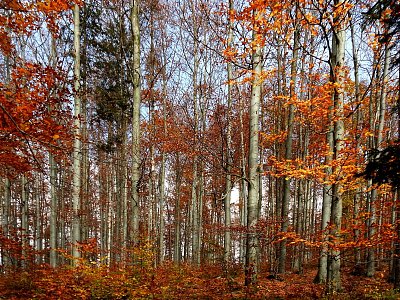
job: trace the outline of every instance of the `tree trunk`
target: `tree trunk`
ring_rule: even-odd
[[[289,224],[289,210],[291,178],[287,177],[283,182],[282,213],[281,211],[282,226],[281,231],[284,235],[287,232]],[[293,54],[291,64],[291,69],[290,92],[289,97],[292,102],[295,98],[295,91],[297,76],[297,68],[299,36],[299,29],[297,25],[294,34],[293,50]],[[290,102],[289,106],[289,110],[287,120],[287,135],[285,143],[285,160],[290,162],[292,158],[293,129],[294,111],[294,104]],[[286,239],[283,239],[280,246],[280,253],[279,260],[278,273],[285,273],[286,257]]]
[[[385,121],[386,101],[387,92],[388,72],[390,56],[389,57],[390,52],[389,47],[386,44],[384,52],[384,58],[383,79],[382,86],[379,99],[379,103],[377,103],[377,107],[379,107],[379,116],[378,125],[376,129],[376,138],[374,143],[374,147],[378,149],[382,149],[381,144],[383,140],[383,134]],[[376,233],[376,206],[377,190],[373,188],[370,195],[370,200],[369,204],[371,215],[368,223],[369,223],[368,233],[369,239],[372,239]],[[368,251],[368,257],[366,275],[369,277],[373,277],[375,273],[376,266],[375,259],[375,249],[371,247]]]
[[[332,226],[330,234],[333,239],[334,244],[337,244],[340,238],[341,223],[342,217],[342,183],[341,185],[342,176],[340,163],[341,157],[341,153],[344,147],[344,92],[343,87],[345,74],[344,73],[345,41],[345,35],[344,20],[339,20],[340,14],[335,18],[334,23],[338,25],[333,28],[331,63],[331,80],[334,84],[334,118],[333,122],[334,126],[334,144],[333,159],[337,162],[333,170],[336,177],[336,181],[332,186],[332,192],[331,215],[330,222]],[[328,290],[333,291],[341,291],[341,286],[340,272],[341,254],[339,248],[332,248],[330,252],[328,260]],[[340,7],[343,0],[335,0],[335,7]]]
[[[245,149],[244,132],[244,128],[243,115],[244,107],[243,102],[241,98],[239,98],[239,111],[240,133],[240,158],[241,156],[240,163],[241,169],[240,192],[239,196],[240,206],[240,225],[247,228],[247,187],[245,178],[246,174],[246,160]],[[246,258],[246,236],[242,233],[240,236],[240,261],[245,264]]]
[[[198,80],[199,63],[198,50],[199,30],[196,15],[196,5],[194,0],[192,0],[191,5],[193,28],[193,40],[194,44],[193,57],[193,72],[192,76],[193,84],[193,123],[194,121],[193,130],[194,130],[193,137],[193,150],[197,153],[200,134],[199,133],[199,111]],[[199,265],[200,263],[200,246],[199,239],[200,235],[199,226],[199,216],[200,210],[198,192],[199,187],[198,168],[198,157],[196,153],[193,157],[193,167],[192,171],[193,177],[191,194],[192,216],[192,260],[194,264]]]
[[[258,186],[259,182],[258,177],[258,163],[259,155],[258,146],[259,124],[259,110],[261,98],[262,49],[260,45],[255,45],[253,50],[252,59],[253,70],[252,77],[252,93],[249,110],[250,119],[249,138],[248,178],[248,192],[247,215],[247,227],[246,250],[245,273],[245,284],[248,285],[256,283],[257,279],[258,265],[258,239],[256,229],[259,214],[258,209],[258,194],[259,190]],[[253,41],[259,41],[262,39],[261,34],[254,32],[253,33]]]
[[[73,155],[73,176],[72,197],[73,207],[72,230],[72,249],[73,265],[77,265],[77,261],[80,257],[80,252],[78,248],[78,244],[81,240],[80,212],[81,198],[80,188],[81,186],[81,122],[80,118],[81,116],[80,82],[80,21],[79,14],[80,8],[76,3],[74,7],[74,82],[75,95],[74,100],[74,132]]]
[[[57,240],[58,236],[57,227],[57,215],[58,211],[57,194],[57,166],[54,158],[52,153],[49,153],[50,182],[50,244],[49,242],[50,249],[50,264],[53,268],[57,266]],[[51,47],[51,61],[54,68],[56,67],[57,61],[56,56],[57,58],[56,49],[56,38],[52,36]]]
[[[232,89],[231,82],[233,78],[232,69],[232,63],[228,61],[227,66],[228,93],[227,98],[227,130],[226,137],[227,141],[226,160],[226,178],[224,206],[225,221],[224,244],[224,261],[229,263],[231,256],[231,232],[230,228],[231,224],[231,197],[232,183],[231,179],[232,157],[231,149],[232,145],[232,139],[231,135],[232,127],[231,121],[232,105]],[[233,37],[233,29],[232,18],[230,17],[230,13],[233,9],[233,0],[229,0],[228,11],[228,16],[229,20],[228,27],[228,46],[232,47]]]
[[[354,27],[354,23],[350,20],[351,37],[354,73],[355,99],[356,105],[361,105],[360,98],[359,68],[358,57],[358,52],[356,48],[355,36]],[[356,223],[355,224],[357,228],[354,231],[354,239],[356,243],[360,236],[360,231],[358,228],[359,223],[358,218],[360,209],[360,205],[362,189],[359,186],[356,190],[356,193],[354,197],[354,211],[353,216]],[[361,138],[360,140],[362,129],[362,112],[361,108],[358,108],[356,114],[356,127],[355,140],[357,141],[356,146],[357,149],[360,149],[361,145]],[[361,253],[360,248],[356,247],[354,251],[355,269],[359,269],[361,262]]]
[[[159,262],[162,263],[164,259],[165,245],[165,241],[164,237],[165,231],[164,208],[165,202],[166,164],[166,155],[163,142],[161,153],[161,161],[159,183],[159,242]],[[163,135],[165,141],[167,137],[167,77],[166,70],[167,61],[165,44],[164,35],[162,35],[162,46],[163,44],[162,53],[163,61],[162,80],[163,108]]]
[[[181,185],[182,176],[180,168],[181,168],[180,161],[180,155],[181,154],[177,153],[176,158],[176,179],[175,183],[176,191],[175,208],[174,223],[175,227],[174,244],[174,254],[173,258],[175,263],[180,263],[181,259],[181,237],[180,239],[181,232],[180,234],[181,230],[180,209]]]
[[[139,0],[131,0],[131,6],[132,6],[130,18],[132,28],[133,44],[133,69],[131,74],[133,87],[132,137],[132,192],[131,190],[132,198],[132,229],[131,238],[134,245],[139,244],[139,191],[138,193],[140,176],[140,113],[141,91],[141,82],[140,59],[140,37],[139,14]]]
[[[22,231],[21,229],[22,253],[22,267],[25,268],[27,267],[28,258],[27,255],[27,250],[29,246],[29,241],[28,237],[29,233],[29,225],[28,221],[29,205],[28,207],[29,199],[29,195],[28,184],[25,175],[23,174],[21,178],[21,202],[22,200],[21,206],[22,204],[21,211],[21,225]]]

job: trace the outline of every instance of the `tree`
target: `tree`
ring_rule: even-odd
[[[331,81],[333,85],[333,114],[334,120],[330,120],[333,124],[333,159],[339,162],[342,158],[342,153],[344,146],[344,100],[344,92],[343,87],[345,75],[344,73],[345,51],[345,28],[347,12],[344,1],[334,1],[334,7],[339,10],[335,14],[333,21],[332,36],[332,46],[330,54],[330,63]],[[330,231],[331,236],[335,239],[339,239],[342,221],[342,181],[343,175],[339,164],[333,168],[333,174],[337,177],[332,186],[331,219],[332,227]],[[337,291],[341,291],[340,268],[340,250],[334,246],[331,250],[328,257],[328,286],[330,290]]]
[[[261,33],[257,31],[256,23],[261,15],[256,11],[254,11],[253,35],[252,39],[255,44],[252,49],[252,66],[253,70],[252,79],[252,92],[249,107],[250,124],[249,125],[249,145],[248,168],[248,189],[247,212],[247,226],[246,249],[245,276],[245,285],[253,284],[257,281],[258,263],[258,240],[256,228],[259,216],[258,194],[259,190],[258,172],[259,164],[258,135],[259,137],[259,112],[261,97],[262,48],[261,45],[262,41],[262,37]]]
[[[78,257],[80,259],[79,243],[81,240],[81,226],[80,221],[81,201],[81,157],[82,153],[81,144],[81,110],[80,79],[81,81],[80,72],[81,65],[80,60],[80,9],[77,3],[74,6],[74,93],[74,133],[73,156],[73,172],[72,193],[73,209],[72,232],[72,236],[71,240],[72,244],[72,255],[74,259],[73,265],[76,265]]]
[[[232,63],[228,61],[227,66],[228,93],[227,98],[227,131],[226,135],[227,145],[226,150],[227,148],[226,171],[226,182],[224,208],[225,221],[224,248],[224,259],[227,263],[231,258],[231,232],[230,228],[231,224],[231,204],[232,182],[231,170],[232,170],[232,135],[232,123],[231,119],[232,109],[232,86],[231,81],[233,80]],[[228,5],[228,38],[228,47],[232,47],[233,37],[233,22],[232,18],[233,8],[233,0],[229,0]]]
[[[131,6],[130,17],[132,32],[133,43],[132,44],[132,69],[130,74],[133,87],[132,112],[132,168],[131,181],[132,225],[132,234],[131,239],[135,246],[139,243],[139,192],[138,194],[140,175],[140,114],[141,92],[140,44],[139,8],[139,0],[131,0]]]
[[[299,26],[296,22],[293,27],[295,27],[293,35],[293,47],[292,45],[293,52],[291,64],[290,76],[289,98],[291,102],[296,97],[297,63],[298,59],[299,43],[299,39],[300,31]],[[289,206],[290,198],[291,180],[288,176],[283,182],[282,209],[281,217],[283,221],[282,222],[282,233],[286,233],[288,231],[289,219]],[[294,111],[295,107],[293,103],[290,103],[286,122],[287,134],[285,142],[285,154],[284,158],[289,161],[292,159],[292,151],[294,124]],[[280,251],[278,273],[285,273],[286,259],[286,238],[281,243],[280,247]],[[295,9],[296,15],[297,13],[297,9]]]

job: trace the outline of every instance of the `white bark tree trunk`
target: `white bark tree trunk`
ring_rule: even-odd
[[[137,245],[139,241],[139,199],[138,186],[140,178],[140,113],[141,91],[141,81],[140,58],[140,37],[139,14],[139,0],[131,0],[131,4],[132,8],[130,17],[131,21],[133,41],[133,64],[132,68],[133,100],[132,125],[132,192],[131,190],[132,198],[132,233],[131,238],[134,245]]]
[[[57,198],[57,190],[56,186],[57,182],[57,166],[54,158],[52,153],[49,153],[50,180],[50,240],[49,244],[50,248],[50,264],[53,268],[57,266],[57,218],[58,209]],[[51,60],[53,67],[56,67],[57,60],[56,57],[56,41],[55,37],[52,37],[51,46]]]
[[[258,221],[259,211],[258,203],[259,199],[258,195],[259,189],[258,185],[259,183],[259,174],[258,170],[259,158],[258,140],[259,130],[259,112],[261,97],[261,83],[262,61],[262,50],[261,46],[257,44],[254,48],[252,56],[253,71],[252,86],[252,93],[249,110],[250,117],[249,144],[248,175],[248,192],[247,215],[247,227],[246,250],[245,273],[245,284],[248,285],[253,284],[257,281],[258,263],[258,239],[256,229],[256,225]],[[254,32],[253,35],[253,41],[258,41],[262,39],[261,34]]]
[[[341,153],[344,147],[344,91],[343,87],[345,74],[344,75],[345,39],[344,16],[339,15],[334,21],[337,25],[333,28],[331,62],[331,80],[334,84],[334,94],[333,98],[334,102],[334,118],[333,122],[334,126],[334,147],[333,156],[334,160],[340,162],[341,157]],[[343,176],[340,165],[336,164],[332,170],[336,177],[336,181],[332,186],[332,192],[331,215],[330,223],[333,224],[329,234],[339,241],[341,228],[342,214],[342,187],[341,180]],[[328,289],[332,291],[341,291],[340,267],[341,261],[341,253],[339,249],[335,248],[330,250],[328,261]],[[343,0],[334,0],[335,7],[339,7],[343,4]]]
[[[81,241],[80,211],[81,201],[80,189],[81,185],[81,141],[80,137],[81,133],[81,110],[80,87],[80,19],[79,15],[80,9],[76,3],[74,6],[74,87],[75,91],[74,104],[74,132],[73,155],[73,169],[72,196],[73,208],[72,231],[72,238],[71,236],[72,247],[73,265],[76,265],[77,261],[80,257],[80,254],[77,243]]]
[[[232,63],[228,61],[227,66],[227,78],[228,82],[227,107],[227,134],[226,167],[226,179],[224,209],[225,218],[224,247],[224,258],[225,262],[229,262],[231,255],[231,232],[230,228],[231,224],[231,197],[232,183],[231,179],[232,159],[231,149],[232,145],[232,138],[231,134],[232,128],[231,116],[232,110],[232,91],[231,80],[233,79],[232,68]],[[229,0],[228,7],[228,16],[229,20],[228,25],[228,47],[232,46],[233,38],[233,25],[232,19],[230,16],[230,12],[233,11],[233,0]]]

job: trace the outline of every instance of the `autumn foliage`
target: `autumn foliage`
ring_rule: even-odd
[[[68,97],[70,92],[66,86],[64,71],[58,68],[57,64],[45,65],[31,62],[29,57],[21,57],[16,48],[16,44],[12,40],[12,36],[18,36],[22,38],[27,38],[35,33],[45,23],[53,35],[57,34],[57,21],[63,11],[70,9],[72,2],[66,1],[31,1],[27,3],[19,1],[3,1],[0,8],[9,13],[0,15],[0,37],[1,41],[0,50],[5,59],[4,70],[5,77],[0,83],[0,107],[1,111],[0,120],[1,137],[0,156],[0,169],[1,176],[11,176],[40,167],[43,163],[43,150],[48,150],[62,160],[70,145],[69,130],[71,119]]]
[[[399,105],[398,66],[392,57],[399,45],[390,29],[397,28],[398,6],[386,7],[390,1],[305,1],[258,0],[239,1],[140,1],[140,24],[141,55],[134,57],[134,43],[132,1],[0,0],[0,222],[0,299],[378,299],[396,299],[400,283],[399,144]],[[317,283],[320,260],[324,255],[329,263],[340,259],[341,288],[334,291],[330,288],[332,277]],[[253,181],[259,184],[254,203],[258,201],[255,225],[248,226],[248,192]],[[260,87],[258,132],[251,132],[251,101],[255,86]],[[338,28],[346,31],[344,67],[334,65]],[[250,139],[252,135],[258,137],[256,176],[249,176]],[[246,250],[254,248],[254,282],[245,286],[244,265],[249,261]],[[142,77],[139,85],[131,63],[140,56]],[[261,53],[262,70],[257,74],[253,67],[256,51]],[[365,21],[368,10],[382,7],[371,21]],[[340,221],[334,216],[333,201],[340,204]],[[80,53],[74,53],[72,32],[80,44]],[[135,111],[134,100],[139,87],[141,107]],[[73,7],[80,18],[80,30],[73,21]],[[140,123],[136,129],[132,118],[140,113]],[[81,67],[73,73],[79,57]],[[140,139],[134,141],[134,133],[139,131]],[[74,117],[73,112],[78,106],[80,114]]]

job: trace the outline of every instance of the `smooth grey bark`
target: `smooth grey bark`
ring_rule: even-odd
[[[193,40],[194,44],[193,57],[193,72],[192,76],[193,84],[193,106],[194,112],[193,120],[194,124],[193,126],[194,132],[193,136],[194,144],[194,150],[196,153],[198,149],[199,127],[199,102],[198,87],[199,57],[198,48],[199,32],[198,21],[196,17],[196,5],[194,0],[191,0],[191,7],[193,27]],[[193,176],[192,187],[191,191],[192,219],[192,260],[194,264],[199,265],[200,263],[200,245],[199,240],[200,236],[199,223],[199,214],[200,212],[198,192],[199,188],[198,167],[198,156],[195,154],[193,158],[192,172]]]
[[[367,233],[367,237],[371,239],[371,234],[375,233],[374,232],[374,228],[370,229],[372,224],[376,221],[376,212],[374,203],[376,195],[376,191],[372,188],[372,181],[370,178],[367,182],[367,189],[371,191],[367,194],[366,205],[366,209],[369,214],[369,218],[366,220],[366,225],[368,229]],[[377,101],[378,93],[378,88],[371,88],[369,99],[369,125],[370,131],[374,131],[375,113],[374,109],[374,105]],[[369,261],[370,262],[366,269],[366,274],[368,277],[368,269],[370,269],[370,273],[374,272],[375,266],[374,258],[375,252],[371,249],[367,249],[367,265]],[[379,75],[378,60],[376,53],[374,56],[373,67],[374,65],[373,72],[374,72],[371,77],[377,84]],[[368,146],[371,150],[377,146],[375,144],[376,140],[373,135],[370,135],[368,139]]]
[[[259,113],[261,98],[261,92],[262,52],[262,47],[258,44],[254,46],[252,57],[253,72],[252,77],[252,93],[250,102],[249,113],[250,118],[249,139],[248,178],[248,191],[247,214],[246,258],[245,265],[245,284],[250,285],[256,283],[258,270],[258,258],[259,246],[256,228],[259,214],[258,209],[258,203],[259,199],[258,194],[259,190],[258,186],[259,182],[259,174],[258,170],[259,158],[258,140],[259,130]],[[262,38],[260,33],[253,32],[253,41],[260,41]]]
[[[72,234],[71,238],[72,246],[72,255],[73,259],[72,264],[76,265],[81,255],[77,243],[81,242],[80,205],[81,207],[81,159],[81,119],[80,121],[81,113],[80,84],[80,19],[79,15],[80,9],[76,3],[74,6],[74,88],[75,92],[74,99],[74,129],[73,152],[73,164],[72,197],[73,210],[72,225]]]
[[[161,152],[161,161],[159,183],[159,242],[158,240],[159,248],[159,262],[162,263],[164,259],[165,245],[165,237],[164,239],[165,231],[164,208],[165,203],[166,175],[166,154],[163,146]],[[163,130],[164,140],[166,140],[167,134],[167,81],[166,66],[167,62],[165,40],[164,34],[162,34],[162,46],[163,44],[162,53],[163,62],[164,66],[162,72],[162,86],[163,100],[162,104],[163,110]]]
[[[384,52],[384,66],[382,75],[383,79],[380,95],[377,105],[379,107],[378,114],[378,122],[376,130],[376,137],[374,143],[375,148],[382,149],[381,144],[383,140],[383,133],[385,121],[386,102],[387,92],[388,70],[389,66],[390,52],[389,48],[386,44]],[[371,192],[369,202],[369,206],[371,215],[368,221],[368,235],[369,239],[372,239],[376,233],[376,209],[375,204],[377,196],[377,191],[374,187]],[[375,249],[371,247],[368,251],[368,256],[366,274],[369,278],[370,277],[374,276],[376,268],[375,255]]]
[[[11,183],[10,179],[6,177],[4,183],[4,201],[2,207],[2,232],[4,236],[8,238],[9,232],[10,219],[11,209]],[[2,263],[5,268],[9,267],[10,265],[10,259],[7,252],[3,249],[2,250]]]
[[[50,234],[49,247],[50,245],[50,266],[55,267],[57,266],[57,215],[58,211],[57,186],[57,165],[52,153],[49,153],[50,182]],[[56,41],[55,37],[52,37],[51,46],[51,60],[53,67],[56,67]]]
[[[197,155],[194,155],[193,160],[193,166],[192,173],[193,178],[191,190],[191,205],[192,225],[191,223],[192,231],[192,260],[194,264],[199,264],[200,260],[199,227],[199,215],[200,207],[199,209],[198,188],[198,180],[199,182],[198,173],[198,161]],[[193,97],[194,111],[194,140],[195,145],[197,144],[198,124],[198,105],[196,89],[196,71],[193,75],[194,85]],[[196,70],[196,67],[193,69]],[[197,60],[195,57],[195,61]]]
[[[244,133],[243,110],[244,112],[243,102],[241,98],[239,98],[239,112],[240,134],[240,152],[241,160],[240,158],[241,175],[239,196],[240,200],[240,223],[242,227],[247,227],[247,194],[246,174],[246,165],[245,148]],[[239,254],[240,260],[243,263],[245,263],[246,257],[246,235],[241,234]]]
[[[140,58],[140,37],[139,14],[139,0],[131,0],[131,10],[130,19],[132,28],[133,46],[132,75],[133,92],[132,133],[132,189],[131,193],[132,197],[131,201],[132,207],[132,232],[131,238],[134,245],[139,244],[139,192],[138,194],[140,175],[140,113],[141,91],[141,81]]]
[[[333,157],[332,155],[334,146],[333,145],[333,129],[332,124],[328,125],[328,130],[326,136],[328,146],[327,153],[325,157],[325,182],[323,186],[322,216],[321,225],[321,229],[323,233],[323,242],[320,255],[318,268],[318,272],[316,277],[315,282],[322,283],[327,283],[328,267],[328,239],[329,234],[327,230],[328,225],[331,217],[332,189],[332,185],[328,183],[332,174],[332,163]],[[329,119],[332,120],[333,107],[331,105],[329,108]]]
[[[233,78],[232,69],[232,63],[228,61],[227,66],[228,93],[227,96],[227,131],[226,135],[227,141],[227,148],[226,153],[227,157],[226,162],[226,179],[224,205],[225,224],[224,241],[224,261],[229,263],[231,256],[231,232],[230,228],[231,224],[231,200],[232,182],[231,178],[232,160],[232,155],[231,151],[232,143],[232,124],[231,120],[232,106],[232,87],[231,82]],[[233,40],[233,23],[229,13],[233,10],[233,0],[229,0],[228,7],[228,16],[229,20],[228,25],[228,46],[231,47]]]
[[[156,56],[154,42],[154,28],[155,24],[154,19],[154,10],[152,6],[150,8],[149,24],[150,51],[147,59],[148,67],[148,80],[147,84],[148,88],[151,92],[149,102],[149,111],[150,139],[154,140],[155,136],[155,106],[154,87],[156,80],[156,72],[155,68],[156,62]],[[155,145],[154,141],[150,146],[150,166],[149,179],[148,212],[148,236],[150,239],[154,237],[155,240],[155,237],[158,225],[156,221],[157,217],[156,188],[156,181],[155,158]]]
[[[89,196],[89,190],[90,186],[89,182],[90,170],[89,147],[88,138],[89,140],[88,119],[88,99],[87,82],[88,64],[84,62],[81,67],[81,85],[80,89],[81,101],[81,170],[81,210],[80,214],[81,230],[81,240],[84,241],[88,239],[90,230],[89,226],[90,212],[91,212]],[[83,5],[81,13],[82,17],[80,28],[81,32],[81,56],[86,60],[87,56],[88,40],[87,31],[87,7]]]
[[[344,147],[344,92],[343,87],[345,74],[344,73],[345,43],[345,36],[344,19],[339,20],[339,16],[333,19],[336,25],[333,29],[331,57],[331,80],[335,85],[333,93],[334,117],[333,123],[334,125],[334,145],[333,158],[339,163],[342,156],[341,153]],[[332,186],[331,218],[330,219],[331,226],[330,235],[335,239],[334,243],[340,239],[340,235],[342,216],[342,184],[341,182],[342,176],[341,166],[336,163],[332,171],[336,176],[336,181]],[[328,290],[333,291],[339,291],[342,289],[341,284],[340,272],[341,258],[341,251],[337,248],[331,248],[328,259]],[[339,6],[344,2],[341,0],[334,0],[335,6]]]
[[[181,190],[182,176],[180,168],[181,168],[180,161],[180,155],[178,152],[176,155],[176,170],[175,179],[176,197],[175,201],[174,222],[175,227],[174,238],[174,248],[173,259],[175,263],[180,263],[181,259],[181,227],[180,204]]]
[[[62,249],[66,249],[66,243],[67,229],[66,220],[67,220],[65,207],[65,203],[64,201],[60,201],[59,203],[60,209],[58,213],[59,222],[60,226],[59,233],[60,231],[60,248]],[[67,173],[66,170],[64,170],[60,168],[59,172],[60,174],[59,179],[60,177],[59,188],[59,199],[65,199],[64,194],[65,196],[65,189]],[[61,256],[60,259],[60,263],[61,265],[65,264],[66,260],[65,256]]]
[[[27,267],[27,260],[28,262],[27,254],[27,250],[29,246],[29,238],[28,240],[29,232],[29,225],[28,221],[29,205],[28,207],[29,201],[29,193],[27,180],[25,175],[23,174],[21,177],[21,202],[22,200],[21,207],[21,224],[22,232],[21,230],[22,238],[21,236],[22,244],[22,265],[23,267]]]
[[[43,187],[44,181],[42,176],[38,176],[37,180],[35,182],[36,188],[36,192],[34,197],[35,199],[34,203],[36,204],[35,207],[35,226],[34,224],[35,232],[34,236],[35,240],[35,247],[37,251],[36,259],[36,263],[39,264],[43,263],[43,257],[41,253],[43,249],[43,222],[42,215],[44,205],[43,204],[43,194],[39,191],[43,191],[44,189]]]
[[[294,34],[293,51],[291,65],[291,72],[289,96],[290,101],[293,101],[295,94],[295,90],[297,78],[297,62],[298,58],[299,42],[299,28],[296,24],[296,28]],[[281,213],[282,224],[281,231],[284,235],[288,231],[289,223],[289,205],[291,193],[290,189],[291,185],[291,178],[287,177],[283,182],[282,212]],[[292,157],[293,132],[294,110],[294,104],[290,102],[289,106],[289,110],[287,120],[287,135],[285,143],[285,160],[291,161]],[[286,239],[283,239],[280,246],[280,253],[279,258],[278,273],[285,273],[286,257]]]
[[[5,237],[8,237],[9,229],[9,224],[11,209],[11,182],[7,175],[4,179],[4,199],[2,205],[2,216],[1,220],[2,232]],[[11,77],[11,73],[10,60],[9,56],[5,56],[5,81],[7,85],[10,81]],[[2,254],[1,252],[2,263],[5,268],[9,267],[10,261],[7,253],[2,248]]]
[[[158,239],[159,249],[159,261],[161,264],[164,260],[165,244],[165,237],[164,239],[165,231],[164,209],[165,197],[165,192],[166,170],[166,155],[163,149],[161,159],[160,173],[159,196],[159,235]],[[164,123],[164,135],[166,131],[166,109],[164,103],[164,111],[163,115]]]
[[[97,154],[97,158],[99,162],[98,168],[99,168],[98,182],[99,192],[99,196],[100,230],[101,236],[100,245],[100,251],[101,257],[105,257],[105,264],[108,265],[107,257],[108,255],[107,247],[108,235],[108,200],[107,177],[105,171],[105,162],[104,164],[106,154],[102,149],[98,149]],[[99,135],[99,131],[97,134]]]
[[[351,39],[352,45],[353,66],[354,70],[354,77],[355,97],[355,101],[357,105],[361,105],[360,100],[361,96],[360,91],[359,72],[358,51],[356,47],[355,34],[354,27],[354,23],[350,20]],[[359,223],[358,218],[360,210],[360,206],[362,189],[358,187],[354,196],[354,211],[353,215],[355,222],[356,227],[357,227],[354,231],[354,239],[356,243],[360,236],[360,231],[358,228]],[[362,120],[362,112],[360,108],[356,111],[356,131],[355,135],[356,143],[356,147],[358,150],[361,146],[361,142]],[[354,256],[356,268],[358,268],[361,264],[361,253],[360,248],[356,247],[354,251]]]
[[[121,260],[124,265],[126,263],[127,253],[126,254],[128,243],[128,203],[127,199],[128,195],[127,186],[127,155],[126,151],[127,143],[127,121],[126,116],[124,111],[121,111],[119,134],[121,141],[119,149],[118,165],[117,168],[118,169],[117,180],[119,204],[119,214],[121,214],[116,217],[120,220],[120,225],[118,230],[121,234]]]

